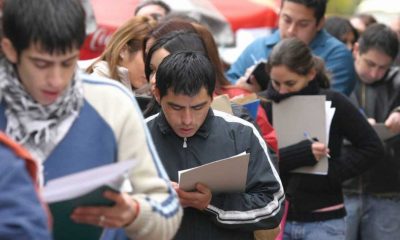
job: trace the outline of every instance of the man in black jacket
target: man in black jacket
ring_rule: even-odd
[[[278,225],[282,216],[284,195],[282,185],[277,172],[268,155],[265,142],[252,124],[239,118],[210,109],[215,85],[215,73],[209,59],[200,53],[192,52],[177,52],[166,57],[159,66],[156,75],[156,86],[155,97],[162,109],[160,113],[147,119],[149,128],[158,152],[169,176],[173,182],[178,182],[178,171],[198,166],[245,152],[250,153],[245,193],[212,193],[208,187],[201,183],[196,184],[196,190],[191,192],[184,191],[174,184],[181,203],[185,207],[183,220],[175,239],[230,239],[254,239],[253,231],[263,229],[271,229]]]
[[[383,140],[385,147],[385,154],[376,160],[377,164],[361,176],[344,183],[345,204],[348,214],[346,218],[347,228],[347,239],[398,239],[400,232],[398,225],[400,219],[400,134],[387,140]],[[400,68],[391,66],[398,52],[398,39],[396,33],[383,24],[376,24],[367,28],[356,44],[354,49],[355,67],[358,77],[355,89],[351,97],[353,101],[365,115],[371,124],[383,123],[394,133],[400,133]]]

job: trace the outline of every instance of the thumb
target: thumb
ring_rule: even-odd
[[[210,192],[210,189],[205,185],[201,183],[197,183],[196,185],[196,189],[200,192],[202,193],[206,193]]]

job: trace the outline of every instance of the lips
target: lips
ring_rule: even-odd
[[[59,91],[52,91],[46,90],[42,90],[42,92],[46,99],[47,98],[49,100],[53,100],[57,99],[60,93]]]

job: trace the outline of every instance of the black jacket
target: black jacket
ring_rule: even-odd
[[[398,135],[384,142],[385,153],[379,156],[374,160],[378,163],[373,168],[363,174],[359,177],[350,180],[344,183],[344,189],[345,193],[364,193],[390,196],[391,195],[400,195],[400,136]],[[393,111],[398,111],[400,104],[400,69],[397,67],[392,67],[384,77],[383,79],[372,84],[367,85],[358,80],[356,87],[351,96],[352,102],[369,118],[373,118],[378,122],[384,122]]]
[[[312,212],[315,210],[336,205],[343,203],[342,190],[342,182],[360,174],[364,171],[371,167],[374,162],[383,152],[382,145],[377,135],[363,116],[343,94],[329,90],[323,90],[315,86],[302,92],[303,95],[326,95],[326,100],[332,101],[332,107],[336,108],[332,121],[329,138],[330,157],[328,161],[328,175],[317,175],[297,173],[293,173],[290,171],[302,166],[311,166],[317,163],[311,150],[311,143],[307,140],[298,143],[284,148],[279,149],[280,158],[279,163],[281,178],[283,182],[289,204],[288,220],[301,221],[319,221],[340,218],[345,215],[344,207],[334,211],[324,212]],[[347,138],[354,145],[345,153],[341,153],[343,138]],[[272,108],[271,104],[264,105],[270,121],[272,121]]]
[[[191,208],[185,208],[182,223],[175,239],[242,239],[254,239],[253,234],[254,230],[274,228],[279,224],[283,213],[282,204],[284,198],[283,189],[276,171],[268,157],[265,142],[251,123],[227,114],[210,110],[203,124],[195,135],[187,139],[187,148],[184,147],[184,139],[176,135],[167,123],[163,112],[147,119],[149,128],[161,160],[168,174],[172,181],[178,182],[178,171],[202,165],[217,160],[229,157],[246,151],[250,153],[250,159],[245,193],[213,194],[211,202],[205,211],[201,211]]]

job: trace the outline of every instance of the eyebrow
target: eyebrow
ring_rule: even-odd
[[[31,60],[36,61],[43,61],[48,63],[52,63],[53,62],[52,60],[44,59],[39,57],[33,56],[32,56],[27,57]],[[64,60],[61,61],[63,62],[67,62],[72,60],[78,57],[79,54],[74,54],[74,55]]]
[[[301,19],[297,20],[297,22],[312,22],[315,20],[313,19]],[[289,15],[285,13],[282,13],[282,17],[283,16],[292,20],[294,20],[292,19],[294,18]]]
[[[207,104],[207,101],[204,101],[204,102],[191,106],[188,107],[192,108],[196,108],[201,106],[205,106],[203,105]],[[177,104],[176,104],[172,102],[167,102],[168,105],[176,107],[184,108],[186,106],[184,106]]]

